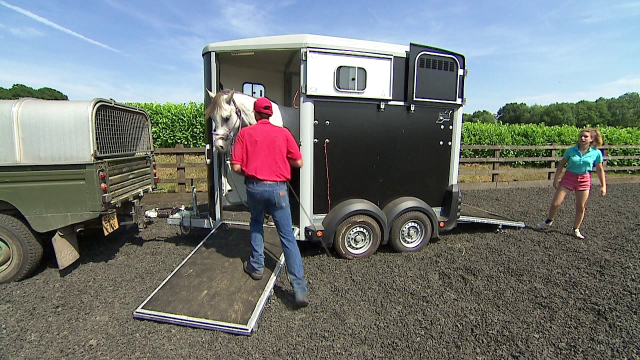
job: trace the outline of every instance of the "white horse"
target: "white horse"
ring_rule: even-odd
[[[216,151],[223,155],[227,158],[226,163],[229,164],[228,159],[234,138],[239,132],[241,127],[253,125],[257,123],[254,114],[253,106],[256,99],[248,95],[241,93],[237,93],[232,90],[223,90],[215,94],[207,90],[211,101],[205,112],[205,121],[209,121],[210,118],[213,123],[213,143]],[[246,204],[246,192],[244,184],[241,177],[233,172],[228,166],[224,168],[221,175],[222,179],[222,194],[229,205]],[[278,105],[272,102],[273,115],[269,119],[272,124],[283,127],[283,120]]]
[[[250,96],[242,93],[238,93],[233,90],[223,90],[215,94],[207,89],[211,101],[205,112],[205,121],[210,118],[213,122],[214,127],[213,136],[213,141],[215,149],[220,153],[228,153],[231,147],[231,143],[239,131],[241,127],[253,125],[257,122],[254,115],[253,106],[256,98]],[[283,127],[283,120],[278,105],[272,102],[273,115],[268,119],[273,125]]]

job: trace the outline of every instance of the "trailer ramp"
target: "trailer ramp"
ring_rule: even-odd
[[[243,270],[243,262],[249,258],[251,250],[249,228],[246,224],[234,224],[222,223],[207,236],[190,254],[133,313],[134,318],[199,328],[217,330],[240,335],[251,335],[260,315],[272,292],[275,282],[284,262],[280,241],[275,228],[264,228],[265,248],[265,266],[263,279],[259,281],[252,280]]]
[[[458,223],[475,223],[494,224],[500,226],[508,226],[522,228],[526,226],[523,221],[516,221],[494,213],[464,204],[462,206]]]

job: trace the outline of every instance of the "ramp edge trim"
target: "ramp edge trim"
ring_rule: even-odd
[[[284,251],[280,257],[272,274],[260,298],[257,303],[253,313],[249,320],[248,325],[249,329],[253,329],[259,318],[267,302],[270,297],[276,281],[279,274],[282,269],[284,261]]]
[[[504,225],[522,228],[524,228],[527,226],[523,222],[503,220],[492,219],[475,217],[467,216],[461,216],[458,220],[459,223],[480,223],[500,225]]]
[[[216,330],[234,334],[247,336],[251,335],[252,328],[241,326],[234,326],[237,325],[223,322],[210,321],[206,319],[195,318],[191,317],[171,314],[167,314],[153,311],[143,310],[135,310],[132,316],[137,319],[148,320],[164,323],[204,329],[209,330]]]

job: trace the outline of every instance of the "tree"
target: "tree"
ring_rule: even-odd
[[[45,87],[35,90],[33,88],[26,86],[22,84],[15,84],[9,89],[7,89],[0,87],[0,99],[18,99],[24,97],[53,100],[68,100],[68,97],[59,91],[51,88]]]
[[[558,103],[547,106],[543,111],[543,122],[548,125],[565,125],[576,126],[576,118],[573,112],[571,104],[563,103]]]
[[[504,124],[514,124],[523,123],[523,121],[527,116],[529,111],[529,107],[524,103],[507,103],[504,107],[500,108],[497,114],[497,120]]]
[[[481,110],[483,111],[476,111],[472,114],[463,114],[463,121],[466,122],[489,123],[496,123],[497,121],[496,116],[492,113],[486,110]]]

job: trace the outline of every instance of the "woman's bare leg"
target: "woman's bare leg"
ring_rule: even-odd
[[[557,188],[553,198],[552,201],[549,211],[548,219],[553,221],[557,213],[558,209],[564,200],[567,194],[570,190],[565,187],[561,185]]]
[[[575,191],[576,203],[575,211],[576,209],[574,224],[574,229],[578,229],[580,227],[585,215],[586,205],[589,196],[590,190],[585,190],[583,191]]]

